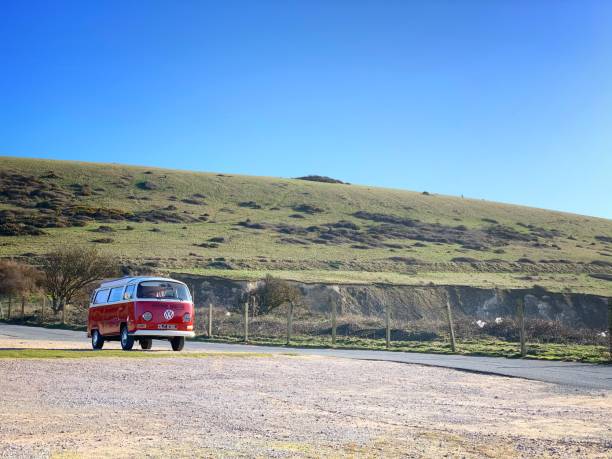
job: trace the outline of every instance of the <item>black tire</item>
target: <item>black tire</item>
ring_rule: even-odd
[[[121,346],[123,350],[128,351],[132,349],[134,344],[134,337],[129,335],[128,330],[126,325],[121,326],[121,334],[120,336]]]
[[[92,348],[95,350],[101,350],[104,344],[104,339],[98,330],[93,330],[91,333],[92,344]]]
[[[139,342],[142,350],[150,350],[152,347],[152,338],[143,338],[139,340]]]
[[[174,351],[181,351],[184,347],[185,342],[185,338],[183,337],[175,337],[170,340],[173,352]]]

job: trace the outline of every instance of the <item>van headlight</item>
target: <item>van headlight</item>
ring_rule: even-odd
[[[152,315],[150,311],[149,313],[148,311],[142,314],[142,316],[143,320],[148,321],[150,321],[152,319]]]
[[[185,313],[183,316],[183,321],[185,322],[189,322],[191,321],[191,317],[190,313]]]

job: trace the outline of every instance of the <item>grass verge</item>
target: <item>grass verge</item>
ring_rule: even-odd
[[[611,363],[607,346],[580,344],[541,343],[528,343],[528,354],[526,358],[533,359],[559,361],[570,361],[601,364]],[[474,340],[458,340],[456,354],[474,356],[520,358],[519,343],[490,338]],[[40,355],[19,355],[14,358],[68,358],[91,357],[159,357],[182,356],[198,358],[223,355],[223,353],[197,353],[179,354],[156,351],[142,352],[127,352],[116,350],[91,351],[59,350],[69,355],[48,356]],[[291,344],[287,346],[284,338],[254,336],[249,339],[249,344],[265,346],[282,346],[288,348],[331,348],[331,338],[327,336],[310,336],[298,335],[293,337]],[[449,354],[453,353],[447,341],[434,340],[430,341],[392,341],[389,351]],[[384,339],[338,336],[335,347],[339,349],[378,350],[386,350]],[[47,328],[84,331],[85,327],[75,325],[54,323],[47,324],[29,323],[22,324],[14,321],[0,321],[0,323],[6,323]],[[198,335],[195,341],[235,344],[243,343],[243,338],[239,336],[216,336],[211,339],[203,335]],[[6,353],[14,350],[0,350],[0,358],[10,358]],[[271,354],[252,354],[247,355],[266,356]],[[22,351],[43,351],[31,349]],[[73,355],[79,352],[86,355]],[[234,356],[239,353],[227,353]]]
[[[84,325],[80,325],[67,323],[53,322],[41,322],[37,319],[27,318],[24,322],[16,318],[9,319],[0,319],[0,323],[10,325],[16,325],[23,326],[44,328],[51,329],[65,330],[76,331],[86,331],[87,327]]]
[[[532,359],[562,361],[570,361],[601,364],[610,363],[609,353],[605,346],[574,344],[542,343],[529,343],[527,358]],[[457,355],[515,358],[520,358],[519,343],[493,339],[482,339],[478,340],[457,340]],[[296,336],[288,346],[284,339],[264,337],[254,337],[249,339],[249,344],[268,346],[283,346],[289,348],[332,348],[330,337]],[[414,341],[392,342],[388,351],[403,352],[453,354],[449,342],[435,340],[433,341]],[[337,337],[335,348],[340,349],[373,350],[386,350],[385,341],[381,339],[371,339],[355,337]],[[196,340],[201,341],[228,343],[243,343],[242,337],[217,337],[210,339],[200,335]]]
[[[273,354],[259,353],[233,352],[187,352],[183,353],[150,351],[134,351],[130,352],[119,350],[102,350],[98,351],[88,350],[46,349],[2,349],[0,352],[0,359],[54,359],[97,358],[114,358],[118,357],[123,358],[167,358],[171,357],[175,358],[179,357],[184,358],[252,358],[271,357]]]

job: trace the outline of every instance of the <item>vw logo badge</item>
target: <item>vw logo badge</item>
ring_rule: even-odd
[[[167,320],[171,320],[174,316],[174,311],[169,309],[168,309],[164,311],[164,318]]]

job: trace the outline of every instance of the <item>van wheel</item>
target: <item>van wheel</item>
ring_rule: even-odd
[[[142,350],[150,350],[152,347],[152,338],[144,338],[139,340],[140,345]]]
[[[121,326],[121,334],[120,336],[121,346],[123,350],[128,351],[132,349],[134,344],[134,337],[129,335],[128,330],[126,325]]]
[[[102,348],[104,344],[104,340],[102,336],[99,332],[98,330],[93,330],[91,333],[92,344],[92,348],[95,350],[103,349]]]
[[[170,340],[173,351],[180,351],[184,348],[185,338],[183,337],[175,337]]]

